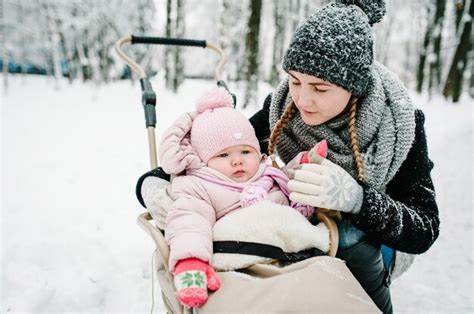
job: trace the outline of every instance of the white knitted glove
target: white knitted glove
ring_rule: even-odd
[[[172,200],[167,193],[166,189],[170,183],[169,181],[153,176],[149,176],[143,181],[141,189],[142,196],[145,204],[147,208],[151,214],[156,224],[160,229],[164,230],[166,225],[166,219],[168,211],[172,203]]]
[[[319,157],[317,163],[302,164],[294,167],[288,171],[289,178],[291,179],[288,183],[288,188],[291,192],[289,197],[292,201],[317,207],[336,210],[355,214],[359,212],[363,201],[363,189],[343,168],[326,159]]]

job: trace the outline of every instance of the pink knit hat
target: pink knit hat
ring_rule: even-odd
[[[254,130],[248,119],[242,114],[233,108],[233,101],[231,96],[224,88],[215,88],[201,96],[197,103],[196,109],[198,113],[197,117],[194,119],[190,134],[191,145],[202,161],[206,164],[210,158],[220,151],[229,147],[239,145],[248,145],[260,152],[260,146]]]

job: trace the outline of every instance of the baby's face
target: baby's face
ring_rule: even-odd
[[[236,145],[222,150],[213,156],[208,162],[207,166],[223,174],[234,181],[239,182],[245,182],[252,178],[255,175],[259,168],[261,158],[261,154],[252,147],[247,145]]]

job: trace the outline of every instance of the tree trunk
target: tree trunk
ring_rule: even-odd
[[[434,24],[432,38],[433,49],[432,54],[433,58],[430,58],[429,85],[428,89],[430,94],[430,96],[434,90],[438,90],[441,83],[441,74],[442,70],[441,55],[441,47],[443,24],[446,4],[446,0],[436,0],[436,8],[434,20]]]
[[[376,50],[377,60],[383,64],[387,64],[388,62],[390,52],[392,51],[391,46],[393,25],[395,21],[397,12],[392,11],[388,11],[384,17],[385,27],[379,29],[376,35],[377,39],[375,42],[376,46]]]
[[[289,5],[289,11],[290,17],[289,19],[291,24],[290,31],[292,33],[295,31],[298,26],[300,22],[301,1],[302,0],[290,0]]]
[[[184,80],[184,61],[182,57],[182,49],[177,45],[174,49],[174,60],[175,72],[174,70],[175,75],[173,79],[172,90],[176,93]],[[184,0],[177,0],[176,5],[176,22],[175,26],[176,32],[176,38],[182,38],[185,32],[184,9]]]
[[[447,98],[451,96],[453,102],[458,102],[462,91],[463,83],[463,77],[467,64],[467,59],[468,55],[472,49],[473,44],[472,31],[472,19],[474,16],[474,1],[471,0],[467,14],[471,17],[469,19],[464,17],[464,25],[461,24],[462,30],[453,58],[443,90],[443,95]]]
[[[2,53],[1,57],[2,57],[3,64],[2,68],[3,78],[3,85],[5,89],[5,92],[8,85],[8,64],[9,60],[8,55],[6,41],[6,34],[5,27],[6,29],[5,23],[6,25],[5,18],[5,13],[4,11],[5,7],[4,0],[0,0],[0,14],[1,20],[0,25],[1,33]]]
[[[259,51],[259,43],[260,21],[262,4],[262,0],[252,0],[250,3],[250,16],[248,22],[248,31],[246,37],[246,65],[245,78],[246,82],[245,97],[243,107],[247,107],[250,103],[255,104],[257,96],[258,87],[259,69],[258,57]]]
[[[471,98],[474,98],[474,50],[472,49],[472,45],[474,44],[471,43],[470,61],[470,77],[469,90],[469,94]]]
[[[423,42],[420,53],[418,66],[417,73],[417,85],[416,90],[420,93],[423,89],[425,75],[424,72],[426,60],[427,55],[429,50],[429,46],[431,41],[433,29],[433,25],[432,12],[433,8],[431,3],[429,3],[427,9],[427,20],[428,22]]]
[[[219,42],[220,46],[226,54],[227,58],[227,62],[224,71],[223,80],[233,80],[240,81],[243,75],[242,71],[245,58],[243,57],[244,51],[244,44],[241,39],[245,35],[246,25],[241,22],[245,17],[246,12],[242,12],[245,4],[241,1],[229,0],[220,0],[219,13],[219,23],[218,28]]]
[[[81,78],[83,82],[88,81],[92,76],[88,58],[87,53],[87,49],[86,45],[82,40],[78,40],[77,45],[77,49],[78,59],[80,67],[80,78]],[[83,36],[84,38],[87,36]]]
[[[42,2],[42,10],[43,10],[46,27],[48,39],[49,57],[53,66],[53,74],[56,80],[56,88],[61,76],[61,71],[59,49],[60,44],[59,41],[59,36],[58,31],[54,22],[55,10],[53,3]]]
[[[455,17],[456,25],[456,31],[460,30],[459,29],[459,26],[462,18],[465,6],[466,0],[456,0],[454,4],[455,6],[456,19]]]
[[[286,6],[286,2],[282,2],[276,1],[274,4],[274,19],[275,33],[273,42],[274,48],[273,46],[272,62],[269,81],[271,85],[276,86],[280,80],[279,74],[280,72],[280,63],[282,58],[283,52],[283,47],[285,31],[285,24],[286,20],[285,18]]]
[[[219,18],[218,27],[219,41],[219,45],[226,55],[228,59],[227,63],[230,65],[232,59],[231,50],[232,40],[229,36],[229,33],[232,26],[229,22],[231,21],[229,17],[231,13],[231,4],[230,0],[221,0],[219,7]],[[226,80],[223,76],[221,79]]]
[[[418,40],[420,36],[415,36],[414,40],[410,40],[404,41],[405,48],[404,61],[404,69],[401,78],[408,86],[408,82],[410,82],[413,77],[413,69],[416,68],[416,60],[417,54],[416,47],[419,47]],[[407,30],[409,34],[415,34],[419,30],[418,26],[419,20],[419,7],[420,3],[413,1],[409,3],[410,8],[410,12],[408,18],[408,26]]]
[[[164,59],[165,77],[166,87],[171,89],[172,85],[172,79],[173,75],[172,71],[171,50],[171,46],[165,46],[164,51]],[[165,37],[172,37],[172,29],[173,21],[172,14],[173,0],[167,0],[166,9],[166,16]]]

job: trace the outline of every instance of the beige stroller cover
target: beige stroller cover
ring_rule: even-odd
[[[257,256],[232,253],[214,253],[212,263],[222,282],[220,289],[211,294],[204,306],[198,309],[198,313],[253,312],[278,313],[291,311],[299,313],[308,312],[345,312],[365,313],[380,312],[341,259],[327,256],[314,257],[283,267],[270,264],[274,260]],[[214,230],[214,241],[238,241],[262,243],[278,247],[287,252],[295,252],[314,247],[324,252],[329,251],[329,231],[322,222],[315,226],[292,208],[267,201],[263,201],[227,215],[215,223]],[[165,304],[170,312],[179,313],[184,310],[174,297],[174,288],[171,274],[158,264],[158,281],[163,291]]]
[[[381,313],[342,261],[336,258],[325,256],[314,257],[282,268],[273,265],[259,264],[251,266],[241,272],[231,271],[218,273],[222,283],[221,288],[212,294],[202,308],[197,309],[198,313],[225,313],[229,312],[246,313],[258,312],[273,313],[293,312],[298,313]],[[173,280],[169,273],[162,269],[158,269],[158,282],[162,288],[164,303],[170,313],[182,313],[186,311],[178,302],[174,296]]]

